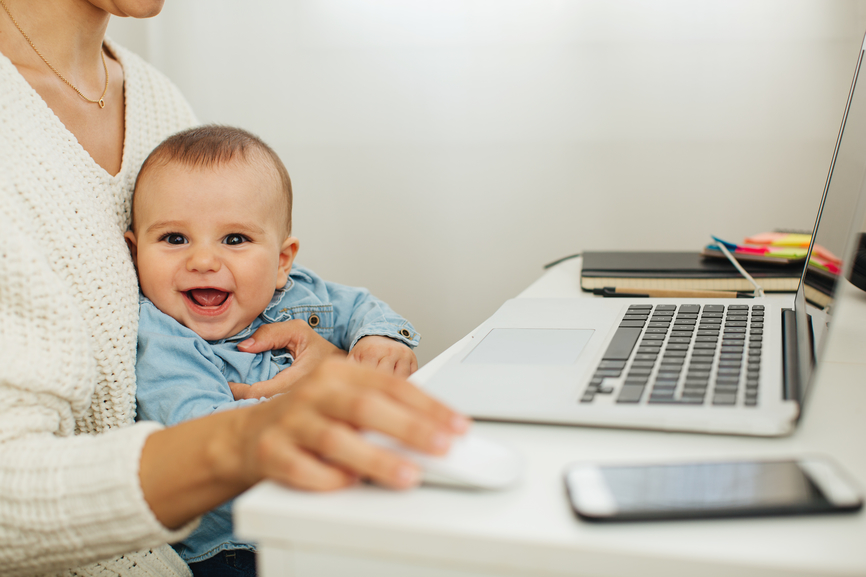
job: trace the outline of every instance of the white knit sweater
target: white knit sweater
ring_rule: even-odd
[[[134,268],[122,235],[129,223],[131,193],[138,169],[148,152],[167,135],[196,123],[187,102],[166,78],[136,56],[115,45],[108,44],[123,66],[126,107],[125,140],[121,172],[113,177],[99,167],[4,55],[0,54],[0,575],[189,575],[189,570],[166,543],[184,537],[190,528],[177,532],[168,531],[156,520],[143,497],[138,478],[140,454],[145,438],[159,427],[149,423],[135,424],[135,371],[138,290]]]

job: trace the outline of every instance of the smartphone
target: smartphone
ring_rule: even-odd
[[[594,521],[628,521],[803,514],[854,511],[862,508],[862,499],[854,484],[829,459],[811,457],[793,460],[755,460],[626,465],[574,464],[565,472],[565,483],[573,509],[582,519]]]

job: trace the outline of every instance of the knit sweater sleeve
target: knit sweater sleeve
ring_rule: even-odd
[[[138,483],[138,463],[143,442],[158,426],[149,422],[116,429],[97,435],[71,435],[74,424],[72,414],[76,400],[89,398],[84,390],[93,386],[95,365],[83,333],[87,327],[67,311],[76,309],[74,303],[66,302],[64,291],[52,290],[59,279],[28,245],[26,233],[17,226],[14,204],[0,213],[0,343],[0,470],[0,574],[29,574],[68,567],[177,540],[188,533],[167,531],[151,513]]]
[[[103,176],[77,146],[63,146],[66,136],[61,125],[23,83],[10,63],[0,54],[0,285],[0,575],[29,575],[64,572],[68,575],[189,575],[188,569],[165,544],[185,537],[196,523],[173,532],[160,524],[143,496],[138,474],[141,451],[148,436],[161,427],[153,423],[134,424],[134,336],[137,323],[135,278],[121,236],[135,169],[116,177]],[[137,165],[150,148],[167,135],[194,122],[188,107],[173,87],[138,60],[126,56],[124,64],[128,92],[149,85],[170,95],[169,113],[149,111],[128,96],[128,107],[139,110],[128,125],[137,131],[127,140],[129,165]]]

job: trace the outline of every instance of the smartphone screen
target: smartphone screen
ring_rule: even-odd
[[[566,479],[573,506],[582,517],[598,520],[706,517],[804,513],[844,509],[836,500],[829,499],[821,485],[805,472],[797,460],[780,461],[738,461],[630,466],[578,467],[568,473]]]

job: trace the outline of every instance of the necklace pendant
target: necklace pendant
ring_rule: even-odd
[[[99,99],[98,103],[101,109],[105,107],[105,103],[103,98]]]

